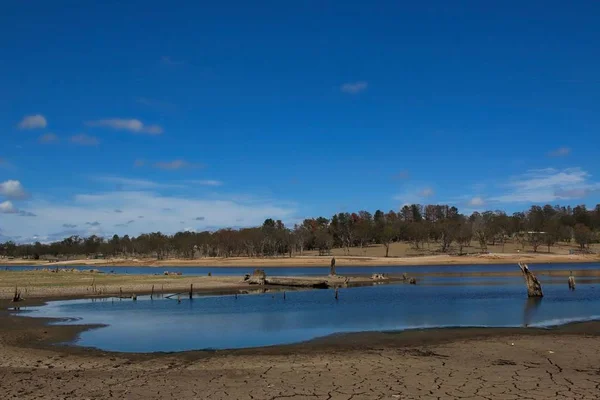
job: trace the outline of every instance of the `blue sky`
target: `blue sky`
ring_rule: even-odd
[[[280,1],[163,2],[147,1],[32,1],[4,3],[0,20],[0,238],[53,240],[72,233],[101,235],[256,225],[269,216],[292,223],[303,218],[344,211],[397,209],[406,203],[451,203],[464,212],[480,209],[522,210],[535,203],[596,205],[600,200],[599,149],[600,2],[534,1],[390,2]]]

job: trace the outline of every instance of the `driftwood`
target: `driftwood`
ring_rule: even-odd
[[[519,266],[523,274],[527,288],[528,293],[528,297],[543,297],[543,294],[541,284],[534,274],[530,271],[527,265],[523,263],[518,263]]]
[[[570,290],[575,290],[575,279],[572,273],[572,271],[570,271],[570,275],[568,279],[568,286]]]
[[[269,277],[265,279],[265,283],[271,285],[297,287],[327,288],[331,286],[328,280],[324,279],[298,278],[290,277]]]

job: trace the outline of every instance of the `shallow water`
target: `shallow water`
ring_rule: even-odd
[[[400,275],[405,272],[411,274],[424,274],[454,272],[470,273],[475,272],[507,272],[514,273],[520,271],[515,263],[509,264],[485,265],[443,265],[421,266],[416,265],[400,266],[358,266],[350,267],[338,266],[336,270],[338,274],[351,276],[364,275],[370,275],[374,273],[383,273]],[[161,274],[165,271],[179,271],[188,276],[206,276],[209,272],[214,276],[220,276],[243,275],[251,272],[257,267],[253,266],[225,267],[210,266],[206,267],[180,267],[172,266],[150,267],[133,266],[129,267],[64,266],[63,266],[58,266],[58,268],[85,270],[96,269],[105,273],[126,274]],[[329,274],[329,266],[319,267],[264,267],[267,274],[273,276],[323,276]],[[552,271],[565,270],[600,270],[600,263],[546,263],[544,264],[531,264],[531,268],[538,274],[542,275]],[[51,264],[41,266],[0,266],[0,268],[14,271],[25,270],[32,270],[46,268],[56,268]],[[328,264],[328,260],[324,260],[324,264]]]
[[[469,326],[503,327],[528,325],[543,327],[577,321],[600,319],[600,287],[597,278],[579,279],[576,292],[569,291],[564,277],[543,280],[545,297],[538,301],[527,298],[522,277],[442,277],[424,277],[417,285],[387,284],[341,289],[337,301],[332,290],[319,290],[287,292],[285,301],[281,292],[252,295],[206,296],[181,299],[181,304],[175,299],[139,297],[137,301],[113,299],[54,301],[45,306],[28,308],[29,316],[71,318],[67,324],[100,323],[109,326],[83,332],[75,344],[114,351],[139,352],[240,348],[299,342],[335,333],[366,331],[382,331],[421,328]]]

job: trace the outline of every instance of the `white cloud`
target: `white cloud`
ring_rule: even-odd
[[[571,149],[568,147],[561,147],[559,148],[554,150],[548,153],[548,156],[553,157],[562,157],[567,156],[571,153]]]
[[[357,94],[364,91],[368,88],[368,83],[364,81],[356,81],[358,82],[353,82],[345,83],[341,85],[340,89],[343,93],[352,94]]]
[[[137,119],[126,119],[112,118],[110,119],[105,119],[86,122],[86,125],[92,127],[106,127],[114,130],[127,131],[140,134],[159,135],[163,133],[163,128],[158,125],[146,125],[141,121]]]
[[[75,135],[70,138],[71,142],[82,146],[95,146],[99,144],[99,140],[95,137],[84,134],[77,134],[79,135]]]
[[[14,214],[18,216],[25,217],[34,217],[37,215],[36,214],[26,211],[22,210],[18,210],[13,204],[12,202],[7,200],[1,203],[0,204],[0,214]]]
[[[39,143],[45,144],[54,143],[59,141],[59,139],[57,135],[53,133],[48,133],[41,135],[38,139]]]
[[[600,183],[590,181],[590,174],[580,168],[570,168],[559,170],[552,168],[531,170],[522,175],[513,178],[507,183],[501,186],[504,193],[494,196],[489,197],[489,201],[501,203],[539,203],[570,199],[581,198],[595,191],[600,190]]]
[[[23,130],[32,129],[46,128],[47,124],[47,120],[44,116],[40,114],[26,116],[18,123],[18,128]]]
[[[20,218],[16,215],[3,216],[2,227],[6,236],[21,236],[29,238],[35,234],[39,235],[40,241],[57,240],[67,236],[66,231],[76,231],[80,235],[95,234],[105,236],[128,234],[135,235],[145,232],[159,231],[166,233],[174,233],[182,229],[181,221],[189,221],[191,216],[205,215],[210,217],[210,226],[225,227],[240,225],[237,221],[243,219],[245,226],[260,226],[266,218],[280,219],[284,221],[291,221],[296,213],[296,205],[269,199],[253,202],[236,201],[224,197],[219,199],[162,195],[145,191],[113,191],[96,194],[83,194],[70,198],[59,198],[54,201],[35,199],[29,202],[29,207],[38,214],[37,218]],[[195,220],[193,226],[198,229],[207,229],[205,221]],[[161,212],[166,208],[171,208],[172,212]],[[121,209],[123,213],[115,213],[114,209]],[[77,230],[75,224],[82,228]],[[121,224],[128,226],[114,226]],[[131,223],[123,221],[136,221]]]
[[[485,201],[480,197],[473,197],[473,198],[469,200],[468,205],[472,207],[479,207],[484,205],[485,203]]]
[[[0,204],[0,213],[5,214],[11,214],[19,212],[17,210],[12,203],[12,202],[7,200],[1,203]]]
[[[19,199],[24,199],[28,197],[28,195],[19,181],[15,180],[10,180],[0,183],[0,195],[12,200]]]

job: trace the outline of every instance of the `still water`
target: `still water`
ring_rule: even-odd
[[[600,319],[600,285],[597,278],[579,279],[576,292],[568,291],[566,277],[543,280],[545,297],[539,301],[527,299],[522,277],[442,277],[424,277],[418,285],[388,284],[340,289],[338,301],[334,297],[334,290],[287,291],[285,300],[282,292],[257,294],[195,297],[191,300],[182,298],[180,304],[176,299],[139,297],[137,301],[113,299],[54,301],[44,306],[28,308],[29,316],[66,318],[65,324],[104,324],[108,326],[83,332],[75,344],[114,351],[131,352],[176,351],[196,349],[221,349],[254,347],[298,342],[336,333],[367,331],[384,331],[420,328],[470,326],[504,327],[525,325],[543,327],[584,320]]]
[[[466,273],[477,272],[509,272],[514,273],[519,271],[517,264],[479,265],[452,265],[412,266],[365,266],[343,267],[343,261],[339,260],[336,269],[338,274],[347,276],[368,275],[375,273],[383,273],[400,275],[405,272],[411,274],[425,274],[451,272],[462,272]],[[124,274],[161,274],[165,271],[179,271],[188,276],[206,276],[209,272],[214,276],[228,276],[237,275],[242,276],[247,273],[251,273],[256,267],[247,266],[231,267],[180,267],[172,266],[150,267],[137,266],[111,267],[81,266],[58,266],[58,268],[85,270],[95,269],[105,273]],[[323,267],[264,267],[267,274],[273,276],[323,276],[329,274],[328,259],[326,259]],[[585,270],[595,270],[600,269],[600,263],[572,263],[568,264],[558,263],[551,264],[530,264],[536,275],[542,275],[552,271]],[[16,271],[23,270],[33,270],[45,268],[57,268],[52,264],[41,266],[0,266],[0,269]]]

